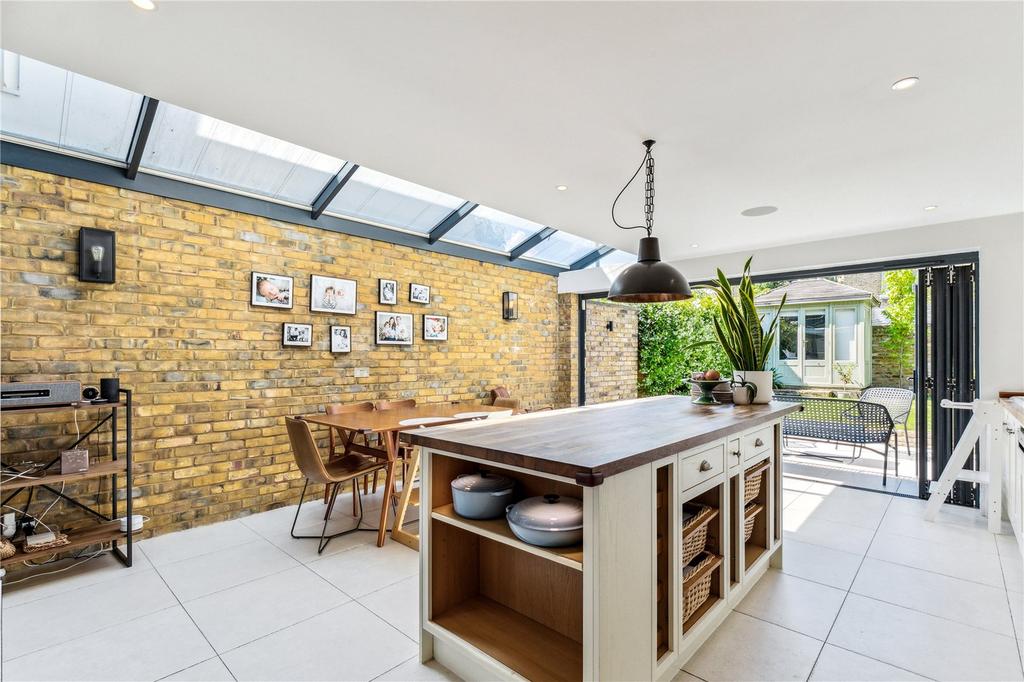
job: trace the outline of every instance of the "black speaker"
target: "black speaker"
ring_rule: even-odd
[[[117,402],[119,399],[119,378],[103,378],[100,382],[100,395],[101,399],[111,402]]]

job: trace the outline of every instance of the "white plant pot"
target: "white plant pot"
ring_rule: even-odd
[[[752,384],[756,387],[756,394],[751,402],[754,404],[766,404],[772,401],[773,395],[773,373],[770,371],[758,371],[734,370],[734,379],[746,381]]]

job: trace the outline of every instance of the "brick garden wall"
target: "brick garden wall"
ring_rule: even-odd
[[[888,328],[884,326],[874,326],[872,330],[872,375],[870,385],[877,386],[911,388],[910,382],[906,378],[914,372],[913,364],[903,366],[903,376],[901,377],[898,363],[891,353],[883,346],[883,342],[886,338]]]
[[[504,384],[528,406],[569,404],[574,326],[561,319],[555,277],[279,222],[220,209],[4,166],[2,170],[0,249],[3,261],[0,319],[2,379],[11,380],[76,379],[89,386],[115,373],[135,397],[136,511],[152,518],[146,529],[162,532],[257,512],[297,501],[301,478],[292,461],[283,416],[313,412],[326,403],[415,396],[420,402],[481,399],[492,386]],[[73,431],[67,414],[4,416],[3,460],[41,459],[36,452],[55,452]],[[117,283],[110,285],[82,283],[77,280],[77,232],[82,225],[117,231]],[[333,275],[358,281],[358,312],[353,316],[309,312],[309,275]],[[294,276],[294,309],[276,310],[249,306],[250,271],[255,270]],[[415,344],[410,347],[376,346],[373,337],[373,311],[384,309],[415,314]],[[313,348],[282,348],[281,324],[288,321],[314,324]],[[449,342],[423,342],[421,313],[449,315]],[[331,355],[327,335],[330,323],[352,326],[352,353]],[[398,306],[377,305],[378,277],[399,280]],[[520,293],[520,320],[501,320],[501,291]],[[410,280],[431,286],[431,303],[425,306],[407,303]],[[354,378],[355,367],[369,367],[369,378]]]
[[[631,306],[596,300],[587,300],[586,358],[586,404],[593,404],[637,397],[638,355],[638,323],[636,309]],[[607,329],[608,321],[613,323],[613,331]]]

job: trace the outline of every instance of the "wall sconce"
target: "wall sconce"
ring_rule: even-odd
[[[81,228],[79,235],[79,279],[86,282],[109,283],[115,283],[116,253],[116,247],[115,232],[91,228]]]
[[[507,291],[502,293],[502,316],[504,320],[516,320],[519,316],[518,293]]]
[[[614,331],[614,322],[612,321],[608,321],[606,325],[606,329],[610,332]]]

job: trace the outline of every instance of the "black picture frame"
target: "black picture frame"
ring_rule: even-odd
[[[309,323],[282,322],[282,334],[281,338],[283,347],[312,347],[312,329],[313,325]],[[305,333],[305,340],[289,340],[288,333],[290,327],[295,327],[304,328]]]
[[[374,332],[375,344],[380,345],[412,346],[414,342],[414,317],[412,313],[399,313],[388,311],[375,311],[375,317]],[[387,339],[382,336],[383,329],[382,320],[382,316],[398,318],[404,328],[407,322],[408,332],[405,338]]]
[[[350,353],[352,342],[351,327],[347,325],[331,325],[329,328],[329,349],[331,353],[340,354]],[[336,348],[335,342],[336,330],[344,330],[344,340],[338,341],[345,346],[342,348]]]
[[[410,283],[409,288],[409,302],[418,304],[427,305],[430,303],[430,286],[416,283]]]
[[[422,337],[424,341],[448,341],[449,325],[449,320],[448,316],[440,315],[424,314],[421,319]],[[429,331],[428,318],[440,319],[443,320],[443,335],[435,334]]]
[[[116,232],[94,228],[82,227],[79,232],[79,280],[84,282],[101,283],[116,283]],[[101,249],[99,262],[94,257],[93,248]]]
[[[278,309],[292,309],[294,305],[294,278],[289,276],[253,271],[251,275],[250,288],[250,305],[256,307],[264,307]],[[270,299],[264,294],[259,285],[264,280],[268,280],[282,291],[287,291],[287,302],[284,303]]]
[[[337,314],[356,315],[358,303],[357,296],[357,282],[354,280],[326,275],[311,274],[310,279],[310,311]],[[324,302],[317,303],[317,294],[325,287],[332,287],[346,290],[347,296],[342,297],[342,304],[332,308],[324,306]]]
[[[386,305],[397,305],[397,281],[395,280],[381,278],[378,281],[378,296],[379,304]]]

